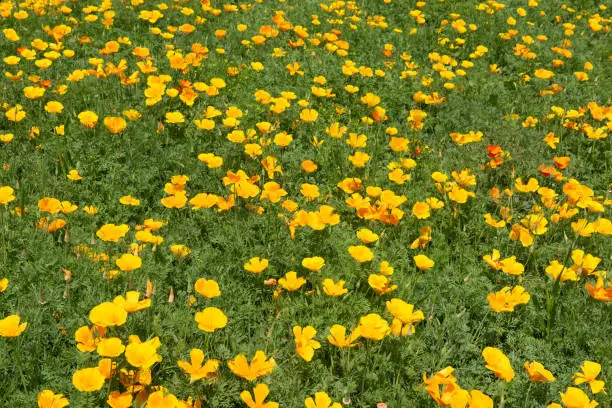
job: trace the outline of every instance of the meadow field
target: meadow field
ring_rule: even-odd
[[[414,407],[489,408],[611,408],[612,354],[612,225],[612,4],[602,0],[101,0],[0,0],[0,407],[225,408],[410,408]]]

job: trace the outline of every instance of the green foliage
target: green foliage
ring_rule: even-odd
[[[152,282],[151,307],[129,315],[126,324],[108,330],[127,344],[129,335],[160,339],[162,361],[152,367],[152,386],[163,386],[181,399],[200,397],[204,407],[243,407],[239,393],[262,381],[270,386],[270,400],[287,407],[304,407],[304,399],[322,390],[347,407],[372,407],[381,401],[394,408],[435,406],[423,386],[423,378],[451,365],[462,389],[477,389],[509,407],[539,407],[559,400],[585,360],[599,362],[603,369],[598,379],[612,381],[611,303],[594,300],[583,284],[596,282],[592,276],[557,284],[545,271],[552,259],[570,266],[573,248],[600,257],[599,272],[610,268],[610,235],[579,236],[570,224],[583,217],[590,222],[609,217],[612,138],[591,139],[551,112],[551,106],[586,111],[578,123],[610,128],[610,121],[594,121],[588,112],[587,104],[610,105],[609,20],[599,33],[589,29],[588,20],[596,13],[609,19],[609,12],[594,1],[541,1],[538,7],[528,7],[525,1],[510,0],[494,15],[477,9],[474,1],[429,1],[422,9],[427,22],[421,25],[409,13],[419,8],[411,0],[336,2],[337,11],[326,12],[317,0],[243,2],[244,10],[229,12],[222,2],[211,1],[221,14],[203,11],[200,1],[170,2],[162,20],[152,24],[138,17],[142,10],[159,9],[161,2],[109,2],[116,14],[110,28],[102,26],[103,12],[86,13],[81,2],[64,3],[73,10],[65,15],[52,6],[40,17],[30,10],[28,19],[0,18],[2,29],[14,28],[22,40],[0,42],[0,55],[5,58],[38,38],[53,42],[43,28],[66,24],[72,27],[61,46],[76,53],[73,58],[59,57],[47,71],[24,58],[17,67],[3,66],[10,74],[23,69],[23,80],[0,79],[0,101],[5,111],[20,103],[28,115],[17,123],[0,114],[0,134],[14,133],[14,140],[0,145],[0,186],[14,187],[16,199],[0,207],[0,278],[8,277],[8,287],[0,296],[0,318],[17,313],[29,325],[18,338],[0,338],[0,406],[31,406],[44,388],[66,395],[74,407],[105,406],[109,390],[123,390],[116,378],[97,393],[77,392],[70,379],[76,370],[97,365],[98,354],[78,352],[74,335],[79,327],[92,324],[87,315],[93,307],[134,289],[144,295]],[[232,191],[220,181],[230,171],[243,170],[261,188],[270,180],[260,161],[267,156],[276,156],[283,169],[274,179],[303,210],[312,212],[331,205],[341,220],[319,231],[300,225],[292,238],[288,224],[294,215],[271,201],[238,197],[230,210],[163,207],[164,187],[174,175],[188,175],[188,199],[202,191],[228,198]],[[94,70],[89,58],[102,58],[104,64],[126,62],[125,77],[138,70],[134,47],[149,47],[158,74],[173,77],[167,88],[180,88],[179,81],[206,82],[221,77],[228,83],[216,97],[201,93],[191,106],[168,96],[150,107],[145,104],[146,74],[139,73],[140,82],[124,87],[118,75],[90,75],[75,83],[66,79],[76,69]],[[544,206],[537,192],[504,195],[503,189],[513,189],[517,176],[525,182],[532,176],[559,195],[558,204],[571,201],[562,187],[571,178],[592,189],[597,202],[606,203],[602,214],[581,207],[573,219],[552,223],[553,208],[543,208],[549,229],[529,246],[508,238],[512,225]],[[378,343],[361,337],[355,348],[338,349],[326,340],[332,325],[341,324],[351,331],[365,314],[376,313],[391,321],[385,302],[398,297],[425,314],[412,336],[388,336]],[[294,136],[287,148],[252,138],[264,148],[261,157],[245,155],[243,144],[227,141],[228,128],[217,117],[215,129],[203,131],[194,124],[211,105],[223,112],[232,105],[243,111],[239,130],[255,129],[258,122],[269,121],[276,129],[267,139],[284,130]],[[408,198],[397,226],[358,216],[337,183],[352,177]],[[143,267],[108,279],[116,258],[133,250],[136,230],[147,218],[168,221],[156,234],[164,237],[161,245],[146,244],[139,252]],[[475,196],[462,205],[455,202],[432,181],[432,172],[450,173],[465,169],[476,175]],[[250,358],[261,349],[278,364],[272,373],[250,384],[232,373],[226,363],[242,353]],[[187,361],[193,347],[222,362],[217,379],[192,382],[176,361]],[[304,47],[291,48],[287,42],[299,40],[294,30],[282,31],[258,47],[251,38],[281,10],[289,22],[309,29]],[[36,205],[45,196],[79,205],[77,212],[59,216],[68,224],[54,233],[36,227],[45,215]],[[487,294],[521,284],[532,298],[509,313],[497,313],[488,306]],[[487,346],[498,347],[510,358],[517,377],[507,385],[487,370],[481,352]],[[313,326],[322,345],[310,363],[297,356],[292,327]],[[189,53],[194,42],[210,48],[202,64],[183,71],[172,68],[165,52],[172,49]],[[445,81],[433,67],[432,52],[475,64],[466,74]],[[198,329],[193,315],[208,306],[218,307],[229,317],[227,326],[209,334]],[[393,265],[396,291],[379,297],[368,283],[368,275],[378,273],[381,260]],[[354,233],[367,227],[381,237],[371,245],[375,260],[359,264],[346,250],[361,243]],[[493,270],[481,258],[496,249],[526,266],[520,277]],[[346,158],[357,150],[344,142],[350,132],[366,134],[370,160],[364,168],[354,167]],[[285,113],[277,115],[253,97],[258,89],[277,97],[289,91],[298,96]],[[278,293],[263,280],[279,279],[292,270],[309,281],[299,291]],[[131,108],[143,115],[118,134],[110,134],[102,118],[120,115]],[[409,158],[417,163],[405,185],[389,180],[389,163]],[[552,383],[531,383],[522,365],[536,359],[557,377]],[[414,203],[435,196],[446,204],[427,219],[418,219],[410,211]],[[389,120],[366,124],[373,111],[359,100],[369,91],[379,96]],[[108,223],[130,225],[130,232],[116,244],[96,237],[98,229]],[[559,182],[543,175],[538,168],[566,155],[572,159]],[[219,298],[205,299],[193,289],[198,278],[214,279],[222,289]],[[325,48],[324,36],[335,30],[350,46],[347,57]],[[324,278],[345,281],[349,292],[341,297],[326,296],[321,285]],[[25,98],[23,88],[39,82],[31,74],[53,83],[39,100]],[[312,95],[313,78],[323,75],[336,96],[330,100]],[[195,24],[196,32],[165,39],[151,32],[155,26],[165,32],[186,23]],[[499,145],[509,154],[498,168],[489,168],[486,145]],[[382,72],[385,76],[343,75],[345,60]],[[541,34],[548,38],[528,45],[538,58],[526,60],[514,54],[513,47]],[[389,146],[388,127],[411,140],[407,152],[394,152]],[[485,212],[501,220],[503,207],[510,208],[513,218],[505,228],[494,229],[483,220]],[[448,134],[483,131],[483,141],[458,146]],[[246,272],[243,266],[252,256],[269,259],[269,267],[260,275]],[[427,112],[422,130],[414,132],[406,118],[414,108]],[[322,256],[326,264],[320,272],[310,272],[300,265],[303,257]],[[107,57],[99,53],[107,42],[126,36],[131,42]],[[451,26],[453,12],[478,28],[459,35]],[[311,125],[300,121],[300,98],[320,115]],[[563,59],[552,80],[536,79],[534,71]],[[432,226],[431,241],[424,249],[410,249],[424,226]],[[413,97],[417,90],[447,98],[442,104],[418,103]],[[223,157],[223,167],[209,168],[197,158],[204,151]],[[100,122],[90,130],[76,116],[86,109],[98,113]],[[312,202],[299,193],[303,182],[318,185],[321,196]],[[412,258],[422,252],[435,261],[433,269],[420,272]],[[331,138],[325,129],[336,122],[349,128],[342,139]],[[65,111],[57,116],[44,111],[46,101],[61,100]],[[551,49],[571,40],[572,58],[561,58]],[[177,110],[185,116],[185,124],[167,124],[164,114]],[[585,61],[594,64],[588,81],[578,82],[573,72],[584,70]],[[184,244],[192,251],[182,260],[169,249],[171,244]],[[593,394],[581,387],[604,408],[612,406],[610,395]],[[551,131],[561,140],[554,151],[541,140]],[[319,170],[307,174],[299,165],[307,158],[317,163]],[[291,76],[285,66],[298,61],[305,75]],[[121,196],[138,197],[140,206],[120,205]],[[98,263],[77,247],[109,256]],[[498,34],[516,28],[521,34],[504,41]],[[540,94],[555,82],[564,88],[556,94]],[[479,44],[489,49],[481,58],[470,56]],[[80,182],[65,177],[74,168],[84,177]],[[568,36],[562,23],[576,24],[575,33]],[[533,128],[522,124],[528,116],[539,119]],[[393,44],[392,57],[381,54],[385,44]],[[493,187],[502,190],[499,202],[490,197]],[[284,57],[272,57],[275,47],[288,51]],[[99,209],[94,216],[82,211],[89,204]],[[229,31],[225,39],[215,38],[217,28]],[[346,84],[361,88],[355,95],[344,90]],[[99,15],[99,22],[86,22],[87,14]],[[118,357],[119,368],[130,368],[124,357]],[[264,71],[253,70],[251,62],[262,62]],[[65,95],[53,91],[65,84],[69,88]],[[194,15],[182,14],[181,7],[192,7]],[[519,17],[517,7],[526,8],[528,17]],[[243,34],[235,28],[240,23],[249,25]],[[518,19],[516,27],[506,24],[509,17]],[[431,89],[423,84],[423,76],[432,80]],[[53,129],[64,124],[64,136]],[[33,125],[41,134],[30,137]],[[314,136],[325,142],[316,148]],[[28,208],[20,217],[14,210]],[[63,268],[73,273],[67,281]],[[227,74],[231,66],[240,74]]]

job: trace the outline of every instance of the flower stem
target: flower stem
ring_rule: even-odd
[[[499,408],[504,408],[505,404],[505,395],[506,387],[506,383],[505,381],[502,385],[502,389],[500,399]]]
[[[371,346],[368,342],[364,342],[364,347],[366,356],[364,368],[366,369],[370,369],[370,350]],[[362,372],[361,391],[363,395],[364,391],[366,375],[365,371]]]
[[[572,242],[567,252],[564,260],[562,264],[562,269],[554,283],[553,288],[552,294],[549,298],[547,290],[547,315],[546,336],[548,341],[551,342],[551,333],[553,324],[556,317],[558,305],[558,299],[561,287],[560,286],[561,279],[564,272],[566,268],[566,264],[570,257],[575,244],[578,238],[579,234],[577,234],[576,238]]]
[[[480,324],[478,328],[474,334],[472,342],[474,342],[474,343],[478,340],[480,336],[480,332],[482,329],[484,325],[491,310],[489,307],[484,317],[482,319]]]
[[[24,373],[23,373],[22,354],[21,355],[22,342],[21,338],[19,338],[16,345],[17,347],[16,353],[17,361],[17,366],[20,376],[24,392],[28,394],[27,385],[27,384]]]
[[[2,246],[3,260],[2,265],[7,266],[7,253],[8,249],[7,244],[8,222],[8,220],[4,213],[8,213],[8,209],[7,205],[4,205],[4,209],[0,209],[0,225],[2,226],[2,230],[0,234],[2,238]]]
[[[529,397],[530,392],[533,382],[530,381],[525,397],[524,404],[524,408],[527,408]]]

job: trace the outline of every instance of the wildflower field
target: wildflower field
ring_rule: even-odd
[[[566,408],[612,407],[612,278],[606,273],[612,264],[612,46],[610,10],[602,0],[360,0],[3,0],[0,9],[0,407],[166,408],[209,407],[290,408],[531,407]]]

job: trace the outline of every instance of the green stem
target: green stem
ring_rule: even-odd
[[[506,387],[506,383],[505,381],[502,385],[502,389],[501,393],[500,400],[499,408],[504,408],[505,404],[505,395]]]
[[[524,408],[527,408],[529,397],[530,392],[533,382],[530,381],[525,397],[524,404]]]
[[[20,376],[24,392],[27,394],[28,393],[27,384],[24,373],[23,372],[22,355],[21,351],[22,345],[22,340],[20,336],[17,342],[16,358],[17,356],[17,366]]]
[[[366,354],[365,364],[364,366],[366,370],[370,369],[369,365],[370,363],[369,359],[370,355],[370,344],[366,342],[365,344],[364,342],[364,347]],[[365,379],[366,377],[365,372],[362,372],[361,391],[363,395],[364,391],[365,383]]]
[[[475,333],[474,333],[472,342],[476,342],[480,336],[480,332],[484,325],[489,314],[491,310],[490,308],[489,308],[486,313],[482,320],[478,328]]]
[[[8,208],[6,204],[5,204],[3,209],[0,210],[0,224],[3,228],[0,234],[2,238],[2,243],[3,261],[2,265],[6,267],[7,266],[7,253],[8,249],[7,242],[8,224],[8,220],[5,214],[8,214]]]
[[[546,338],[550,341],[551,332],[553,323],[555,318],[557,307],[557,298],[559,294],[560,290],[560,275],[555,282],[553,287],[552,294],[547,299],[547,315]]]
[[[344,376],[348,375],[349,370],[348,363],[348,354],[349,350],[348,349],[346,350],[340,349],[337,351],[341,354],[342,358],[342,375]]]
[[[547,293],[547,316],[546,337],[550,343],[551,337],[552,326],[556,317],[558,305],[558,299],[561,287],[560,286],[561,279],[567,262],[570,257],[575,244],[578,238],[579,234],[578,232],[575,239],[572,242],[567,252],[562,264],[562,270],[559,275],[555,281],[553,288],[552,294],[549,298]]]
[[[210,335],[207,334],[205,337],[205,342],[204,349],[205,355],[209,355],[208,354],[210,351],[209,345],[210,343]]]

